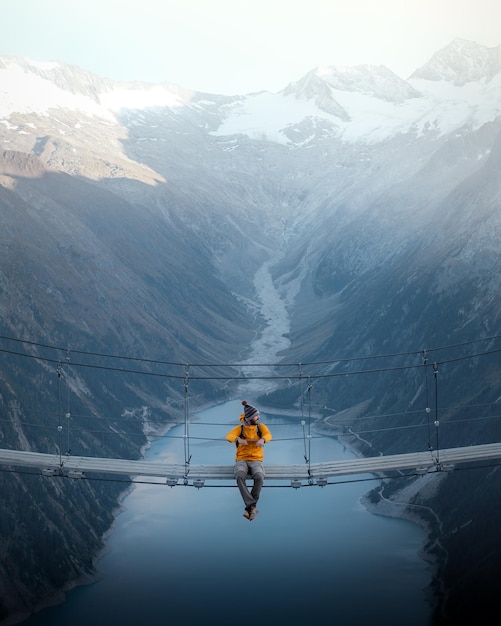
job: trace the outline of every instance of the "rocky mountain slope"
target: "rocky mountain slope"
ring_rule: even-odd
[[[287,305],[292,324],[284,362],[300,362],[315,379],[315,402],[326,409],[320,428],[329,434],[341,433],[363,451],[390,453],[438,446],[424,408],[432,403],[434,361],[439,362],[441,446],[500,440],[501,430],[497,409],[501,397],[499,243],[501,232],[501,63],[500,50],[456,39],[405,81],[383,66],[317,68],[276,94],[266,92],[228,97],[185,91],[171,84],[115,83],[66,64],[0,58],[0,298],[2,446],[67,452],[52,434],[65,411],[56,391],[68,394],[72,412],[82,420],[72,431],[72,453],[139,456],[151,430],[181,417],[184,363],[240,363],[250,341],[265,322],[256,315],[253,277],[262,265],[273,260],[272,276]],[[29,610],[88,571],[123,485],[83,486],[13,472],[0,475],[3,492],[17,494],[2,513],[1,616]],[[491,500],[500,480],[498,466],[443,475],[433,491],[426,483],[389,480],[372,500],[408,494],[409,508],[398,513],[413,516],[418,504],[433,507],[442,522],[441,530],[428,518],[432,558],[434,533],[440,533],[449,558],[438,559],[435,590],[436,624],[469,623],[492,605],[500,555],[491,538],[501,513]],[[131,361],[91,361],[87,369],[71,365],[85,353],[137,357],[133,367],[148,375],[123,376]],[[232,389],[215,382],[194,379],[189,390],[200,403]],[[74,544],[77,528],[56,523],[59,516],[78,510],[79,523],[90,529],[87,542]],[[296,387],[267,394],[266,401],[284,406],[300,402]],[[58,546],[51,560],[36,547],[48,532]],[[356,358],[388,354],[368,367]],[[99,514],[83,507],[82,502],[98,501]],[[423,368],[423,350],[429,350],[428,368]],[[95,420],[108,437],[96,436]]]

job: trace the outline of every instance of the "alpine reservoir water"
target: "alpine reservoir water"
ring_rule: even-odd
[[[277,487],[266,482],[258,507],[260,515],[251,523],[242,516],[243,505],[234,481],[203,486],[200,490],[185,485],[137,484],[125,499],[98,565],[99,581],[71,590],[62,604],[43,610],[26,621],[26,626],[103,626],[109,624],[124,626],[198,626],[205,623],[217,626],[300,625],[335,624],[339,626],[426,626],[432,613],[424,592],[431,580],[431,572],[418,554],[426,538],[421,528],[406,521],[373,515],[365,510],[359,499],[378,482],[372,476],[360,476],[341,484],[305,486],[297,490],[284,483]],[[265,447],[265,464],[303,464],[306,451],[312,462],[349,458],[352,454],[332,438],[314,436],[306,448],[301,420],[275,414],[258,404],[259,395],[270,389],[261,381],[250,381],[235,393],[236,399],[207,409],[190,418],[190,452],[192,464],[233,464],[235,450],[225,439],[226,432],[238,422],[242,398],[261,409],[262,421],[269,426],[275,439]],[[257,297],[254,301],[265,324],[244,356],[241,373],[255,375],[254,363],[274,363],[290,343],[288,307],[293,300],[293,284],[287,293],[279,294],[272,281],[267,262],[256,273],[254,281]],[[147,460],[182,463],[187,450],[182,425],[153,441],[146,455]]]
[[[423,626],[429,623],[430,610],[424,594],[431,572],[417,554],[425,538],[420,527],[402,520],[372,515],[362,507],[358,499],[377,483],[362,475],[357,482],[300,488],[265,486],[259,504],[260,515],[252,523],[245,519],[238,489],[231,483],[198,489],[182,485],[138,484],[126,498],[98,565],[100,581],[69,591],[63,604],[43,610],[25,622],[27,626],[70,624],[77,626],[116,624],[123,626],[178,624],[193,626],[207,621],[216,625],[253,624],[310,624]],[[202,464],[232,463],[234,456],[233,446],[224,440],[224,435],[237,420],[241,406],[237,400],[204,410],[190,425],[193,440],[191,445],[192,463]],[[266,448],[266,462],[279,464],[303,462],[304,441],[300,424],[262,411],[262,419],[271,429],[275,439]],[[182,427],[177,427],[153,443],[146,456],[152,461],[182,462]],[[311,444],[312,461],[347,458],[352,454],[330,438],[313,438]]]

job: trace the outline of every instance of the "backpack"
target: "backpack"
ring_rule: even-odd
[[[257,426],[257,429],[258,439],[262,438],[262,432],[259,423],[255,426]],[[245,439],[244,434],[244,424],[242,424],[241,427],[241,431],[239,437],[240,438]],[[237,448],[239,444],[237,440],[235,441]]]

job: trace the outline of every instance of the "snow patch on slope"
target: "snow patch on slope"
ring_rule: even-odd
[[[312,101],[304,101],[298,100],[293,96],[283,96],[267,92],[263,92],[247,97],[243,100],[226,105],[223,110],[227,116],[217,130],[211,133],[217,136],[233,135],[242,134],[254,139],[273,141],[284,145],[290,142],[282,132],[287,126],[296,124],[307,118],[313,117],[326,119],[332,122],[333,126],[337,126],[338,118],[319,110]]]
[[[100,102],[104,108],[114,111],[118,111],[122,109],[144,109],[158,107],[176,108],[188,105],[193,94],[192,92],[184,92],[174,88],[170,89],[162,85],[157,85],[147,89],[143,88],[118,88],[100,95]]]
[[[188,105],[194,93],[169,84],[157,85],[116,83],[114,88],[105,88],[97,93],[91,90],[88,95],[73,93],[71,89],[63,89],[50,80],[37,72],[27,71],[26,67],[14,60],[6,60],[0,68],[0,118],[7,118],[14,113],[47,115],[51,109],[64,109],[80,112],[91,117],[97,117],[110,121],[115,120],[115,113],[123,109],[133,109],[142,110],[154,107],[164,107],[173,109]],[[29,66],[45,72],[59,68],[59,63],[38,63],[30,62]]]
[[[89,115],[111,120],[113,115],[91,98],[69,92],[58,87],[51,82],[34,73],[27,72],[19,65],[12,63],[4,69],[0,69],[0,117],[6,118],[15,113],[30,113],[46,115],[50,109],[60,108],[80,111]]]

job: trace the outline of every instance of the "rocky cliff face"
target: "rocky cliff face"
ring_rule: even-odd
[[[149,431],[181,417],[184,363],[236,363],[263,321],[255,317],[253,278],[263,263],[279,258],[269,270],[289,307],[292,326],[285,362],[311,363],[316,401],[327,409],[323,429],[349,413],[344,434],[379,454],[437,447],[424,409],[433,402],[433,361],[439,362],[440,446],[499,440],[500,320],[499,240],[500,234],[501,75],[496,50],[455,41],[405,82],[385,68],[318,68],[277,94],[224,97],[188,92],[171,85],[117,84],[62,64],[36,65],[20,59],[1,59],[0,82],[8,95],[0,105],[0,294],[2,446],[63,453],[140,456]],[[2,473],[3,491],[13,497],[2,513],[2,612],[26,611],[92,569],[92,561],[124,485],[52,481],[14,471]],[[430,506],[438,513],[441,539],[448,553],[437,574],[437,622],[457,624],[489,604],[499,556],[489,539],[499,515],[491,496],[500,487],[497,466],[445,475],[435,490],[413,489],[408,504]],[[190,391],[201,401],[211,399],[215,385],[199,380]],[[282,388],[267,398],[269,402],[298,403],[297,392]],[[61,439],[57,428],[67,412],[73,416]],[[385,355],[368,367],[355,358]],[[388,498],[409,485],[383,487]],[[112,360],[118,355],[137,358],[134,362]],[[89,354],[110,355],[109,359],[94,361]],[[429,350],[425,369],[422,351]]]

